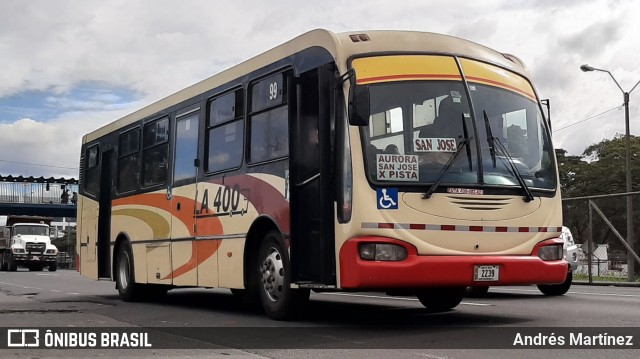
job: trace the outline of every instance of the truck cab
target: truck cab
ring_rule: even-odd
[[[36,217],[20,216],[20,218],[12,217],[8,217],[7,224],[0,232],[0,270],[16,271],[19,266],[28,268],[32,271],[40,271],[46,267],[51,271],[57,270],[57,257],[58,251],[55,245],[51,244],[50,231],[50,226],[51,220],[44,217]]]

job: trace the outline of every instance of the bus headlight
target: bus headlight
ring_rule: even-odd
[[[402,246],[393,244],[381,243],[361,243],[359,246],[359,252],[361,259],[365,260],[388,261],[401,261],[407,258],[407,250]]]
[[[563,258],[563,247],[560,243],[556,245],[549,245],[540,247],[538,251],[538,255],[542,260],[546,261],[559,260]]]

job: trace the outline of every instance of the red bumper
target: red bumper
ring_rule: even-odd
[[[493,255],[445,256],[438,256],[418,255],[416,248],[408,243],[385,237],[371,237],[354,237],[343,245],[340,251],[340,287],[344,289],[370,289],[415,288],[434,286],[456,286],[550,284],[562,283],[566,277],[568,269],[568,263],[564,260],[544,261],[537,256],[538,250],[541,246],[562,243],[560,239],[548,239],[537,244],[530,255],[499,256]],[[405,246],[409,256],[403,261],[393,262],[369,261],[360,259],[358,248],[358,244],[365,242],[390,243]],[[499,281],[473,281],[474,265],[500,265]]]

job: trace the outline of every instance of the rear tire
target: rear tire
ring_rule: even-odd
[[[3,254],[0,254],[0,271],[7,271],[8,269],[8,261],[6,257],[5,253],[1,253]]]
[[[441,287],[427,288],[420,290],[417,294],[419,301],[429,310],[436,312],[446,311],[456,307],[463,299],[466,287],[462,286],[463,287]]]
[[[472,286],[467,288],[466,292],[468,297],[483,297],[487,295],[488,294],[489,286]]]
[[[544,294],[548,296],[557,296],[566,294],[570,287],[572,283],[572,271],[569,271],[566,278],[564,282],[560,284],[550,285],[537,285],[538,289]]]
[[[115,273],[116,287],[118,290],[120,297],[125,301],[137,301],[142,299],[142,291],[139,285],[135,283],[134,265],[132,251],[129,243],[125,241],[119,248],[116,259],[116,268]]]
[[[271,318],[277,320],[287,320],[292,319],[299,315],[309,299],[310,291],[307,289],[294,289],[290,287],[291,273],[290,261],[281,236],[279,232],[273,230],[268,232],[261,244],[258,257],[258,262],[255,268],[257,271],[257,284],[261,303],[266,314]]]

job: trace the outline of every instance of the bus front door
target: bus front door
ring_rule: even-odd
[[[335,273],[333,195],[331,189],[331,124],[333,116],[335,66],[329,64],[304,73],[292,81],[288,92],[291,96],[290,103],[295,105],[290,107],[290,170],[289,185],[290,197],[292,281],[302,285],[315,286],[336,285]]]

